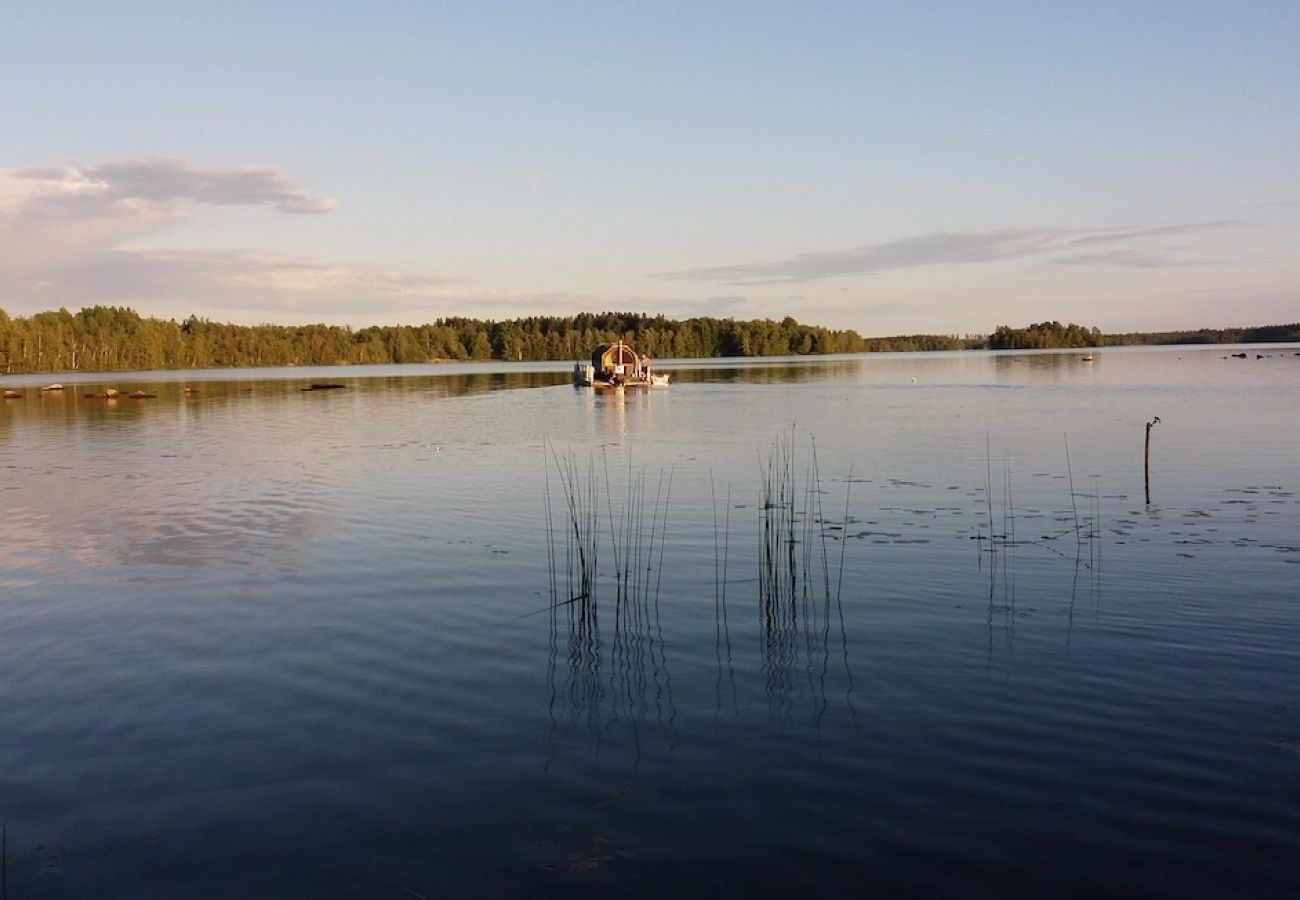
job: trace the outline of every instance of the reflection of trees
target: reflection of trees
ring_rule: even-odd
[[[678,383],[728,383],[761,384],[828,382],[857,380],[861,375],[862,359],[844,360],[813,360],[785,363],[762,362],[744,363],[732,362],[726,365],[693,365],[673,368],[673,382]]]

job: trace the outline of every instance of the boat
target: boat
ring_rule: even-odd
[[[590,386],[598,389],[619,388],[645,388],[668,385],[672,377],[667,373],[651,372],[651,360],[647,355],[639,354],[626,342],[620,340],[616,342],[600,344],[592,353],[590,362],[575,362],[573,370],[573,382],[575,386]]]

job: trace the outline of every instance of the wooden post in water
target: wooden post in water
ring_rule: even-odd
[[[1146,423],[1145,445],[1144,452],[1144,469],[1145,501],[1148,506],[1151,502],[1150,489],[1150,475],[1149,471],[1150,455],[1150,436],[1152,427],[1161,421],[1159,416],[1155,416],[1152,420]]]

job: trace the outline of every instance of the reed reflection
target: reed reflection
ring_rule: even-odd
[[[987,661],[991,664],[994,654],[996,625],[1000,618],[1008,652],[1014,656],[1016,624],[1022,613],[1017,607],[1016,577],[1019,553],[1030,551],[1042,551],[1072,565],[1072,576],[1066,611],[1065,648],[1070,647],[1081,580],[1086,577],[1085,586],[1099,615],[1101,598],[1101,498],[1098,475],[1089,476],[1093,486],[1087,491],[1077,491],[1066,437],[1065,444],[1066,481],[1068,505],[1060,505],[1045,513],[1033,507],[1017,510],[1014,498],[1012,468],[1009,457],[1001,463],[1001,485],[995,485],[991,458],[986,441],[986,479],[983,494],[983,519],[976,526],[978,569],[987,569],[988,583],[986,623],[987,641]],[[1053,524],[1034,537],[1017,537],[1017,519],[1042,519],[1049,516]]]
[[[738,701],[734,662],[726,597],[727,581],[726,575],[730,543],[731,487],[728,483],[724,503],[724,515],[720,531],[718,518],[717,491],[712,472],[710,470],[710,488],[715,552],[714,557],[714,577],[715,657],[717,674],[715,684],[715,720],[721,717],[723,703],[724,649],[725,653],[725,669],[730,690],[731,707],[733,714],[738,713]]]
[[[813,720],[819,729],[828,705],[826,685],[830,662],[833,612],[838,622],[846,682],[846,703],[852,713],[852,675],[849,669],[841,599],[844,559],[843,523],[831,523],[825,515],[821,472],[818,463],[815,440],[811,439],[800,483],[794,431],[777,437],[765,460],[760,524],[759,577],[760,639],[765,692],[771,717],[790,719],[799,682],[806,681]],[[839,541],[838,561],[830,553],[831,541]],[[851,470],[846,485],[846,518],[852,479]]]
[[[548,678],[552,735],[577,725],[599,744],[616,732],[629,739],[639,761],[645,726],[653,724],[662,736],[675,741],[677,713],[661,611],[661,602],[673,472],[652,476],[619,458],[625,469],[616,480],[611,450],[583,461],[547,448],[546,508],[551,590]],[[813,442],[806,459],[796,459],[794,432],[776,439],[767,460],[757,527],[757,578],[730,579],[732,490],[728,483],[722,496],[710,475],[714,547],[714,719],[718,722],[726,709],[739,718],[742,708],[738,669],[750,672],[753,685],[760,685],[770,719],[784,722],[800,719],[820,730],[830,704],[827,687],[835,667],[843,666],[844,703],[853,718],[853,684],[841,596],[845,552],[844,523],[833,521],[823,507],[823,482]],[[756,654],[735,649],[729,586],[741,584],[752,589],[758,615]],[[848,520],[850,473],[846,486],[844,516]],[[603,586],[612,562],[613,591]]]
[[[562,456],[549,446],[546,498],[551,587],[549,680],[553,734],[562,718],[570,725],[581,724],[599,742],[610,729],[626,728],[639,760],[642,728],[651,721],[668,734],[674,729],[676,713],[660,615],[660,598],[673,473],[660,472],[652,484],[646,471],[635,469],[629,456],[621,483],[616,489],[608,452],[602,454],[599,469],[593,457],[581,463],[574,455]],[[605,545],[613,558],[614,596],[604,598],[609,634],[602,633],[599,555]],[[562,646],[565,672],[559,672]]]

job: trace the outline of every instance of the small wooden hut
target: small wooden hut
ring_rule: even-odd
[[[612,381],[616,378],[629,380],[638,375],[639,357],[631,346],[622,341],[601,344],[592,353],[591,362],[596,378],[603,381]]]

